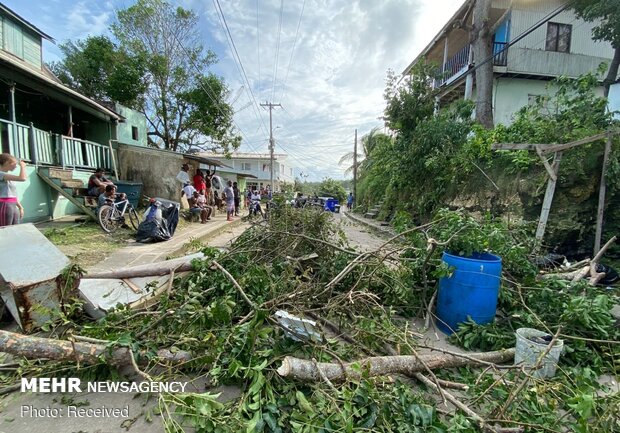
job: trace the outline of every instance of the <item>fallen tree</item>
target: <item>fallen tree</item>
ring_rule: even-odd
[[[72,361],[87,364],[97,364],[103,361],[115,366],[132,365],[136,363],[145,365],[148,359],[145,352],[139,352],[137,362],[131,349],[127,347],[114,347],[110,344],[70,341],[29,336],[0,330],[0,351],[30,359],[42,359],[62,361]],[[175,365],[187,362],[193,358],[189,352],[183,351],[172,352],[167,349],[159,349],[157,353],[157,358],[160,362]]]
[[[401,374],[412,376],[416,373],[425,372],[427,368],[432,370],[446,368],[507,362],[514,359],[515,349],[507,349],[498,351],[468,354],[464,358],[457,355],[424,355],[419,357],[413,356],[383,356],[366,358],[355,362],[339,363],[319,363],[308,360],[286,356],[277,371],[280,376],[307,381],[330,380],[341,380],[348,377],[359,378],[363,374],[371,377],[384,375]]]

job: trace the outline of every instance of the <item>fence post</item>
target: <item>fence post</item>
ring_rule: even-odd
[[[29,146],[30,158],[32,164],[37,165],[38,165],[38,159],[37,148],[35,140],[35,133],[34,126],[32,122],[30,122],[29,125],[28,142]]]

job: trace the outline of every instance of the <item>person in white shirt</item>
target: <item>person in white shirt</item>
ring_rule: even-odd
[[[194,192],[196,192],[196,190],[193,185],[189,184],[187,184],[183,187],[182,192],[182,197],[184,193],[188,200],[194,196]]]
[[[250,198],[250,207],[255,206],[256,206],[256,212],[261,214],[262,216],[263,214],[262,208],[260,203],[261,199],[261,195],[257,192],[259,191],[254,190],[251,195]]]
[[[181,188],[182,188],[187,184],[191,184],[188,171],[189,171],[190,166],[186,163],[184,163],[181,168],[181,171],[177,174],[176,179],[181,184]],[[191,197],[191,194],[190,196],[187,197]]]

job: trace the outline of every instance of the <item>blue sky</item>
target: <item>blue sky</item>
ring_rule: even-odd
[[[383,123],[379,120],[385,106],[383,94],[387,69],[401,72],[430,41],[464,0],[219,0],[220,4],[252,89],[250,93],[240,72],[216,9],[215,0],[170,0],[171,4],[194,10],[199,16],[204,46],[217,54],[219,61],[212,71],[223,77],[231,90],[231,99],[238,95],[233,104],[236,111],[235,122],[243,138],[242,151],[267,152],[269,116],[267,110],[256,105],[268,101],[282,104],[283,109],[274,109],[273,122],[277,153],[287,153],[297,173],[307,173],[307,181],[320,180],[324,177],[343,178],[344,167],[338,165],[339,158],[353,148],[354,131],[357,127],[359,137]],[[108,27],[115,20],[116,11],[132,5],[134,0],[2,0],[5,5],[60,42],[85,38],[90,35],[108,34]],[[60,60],[61,52],[55,44],[45,43],[44,61]]]

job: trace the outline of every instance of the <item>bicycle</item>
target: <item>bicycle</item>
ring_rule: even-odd
[[[140,217],[127,198],[114,202],[109,201],[100,207],[97,214],[100,226],[107,233],[111,233],[115,231],[126,222],[125,215],[128,217],[129,223],[134,230],[137,230],[140,223]]]

